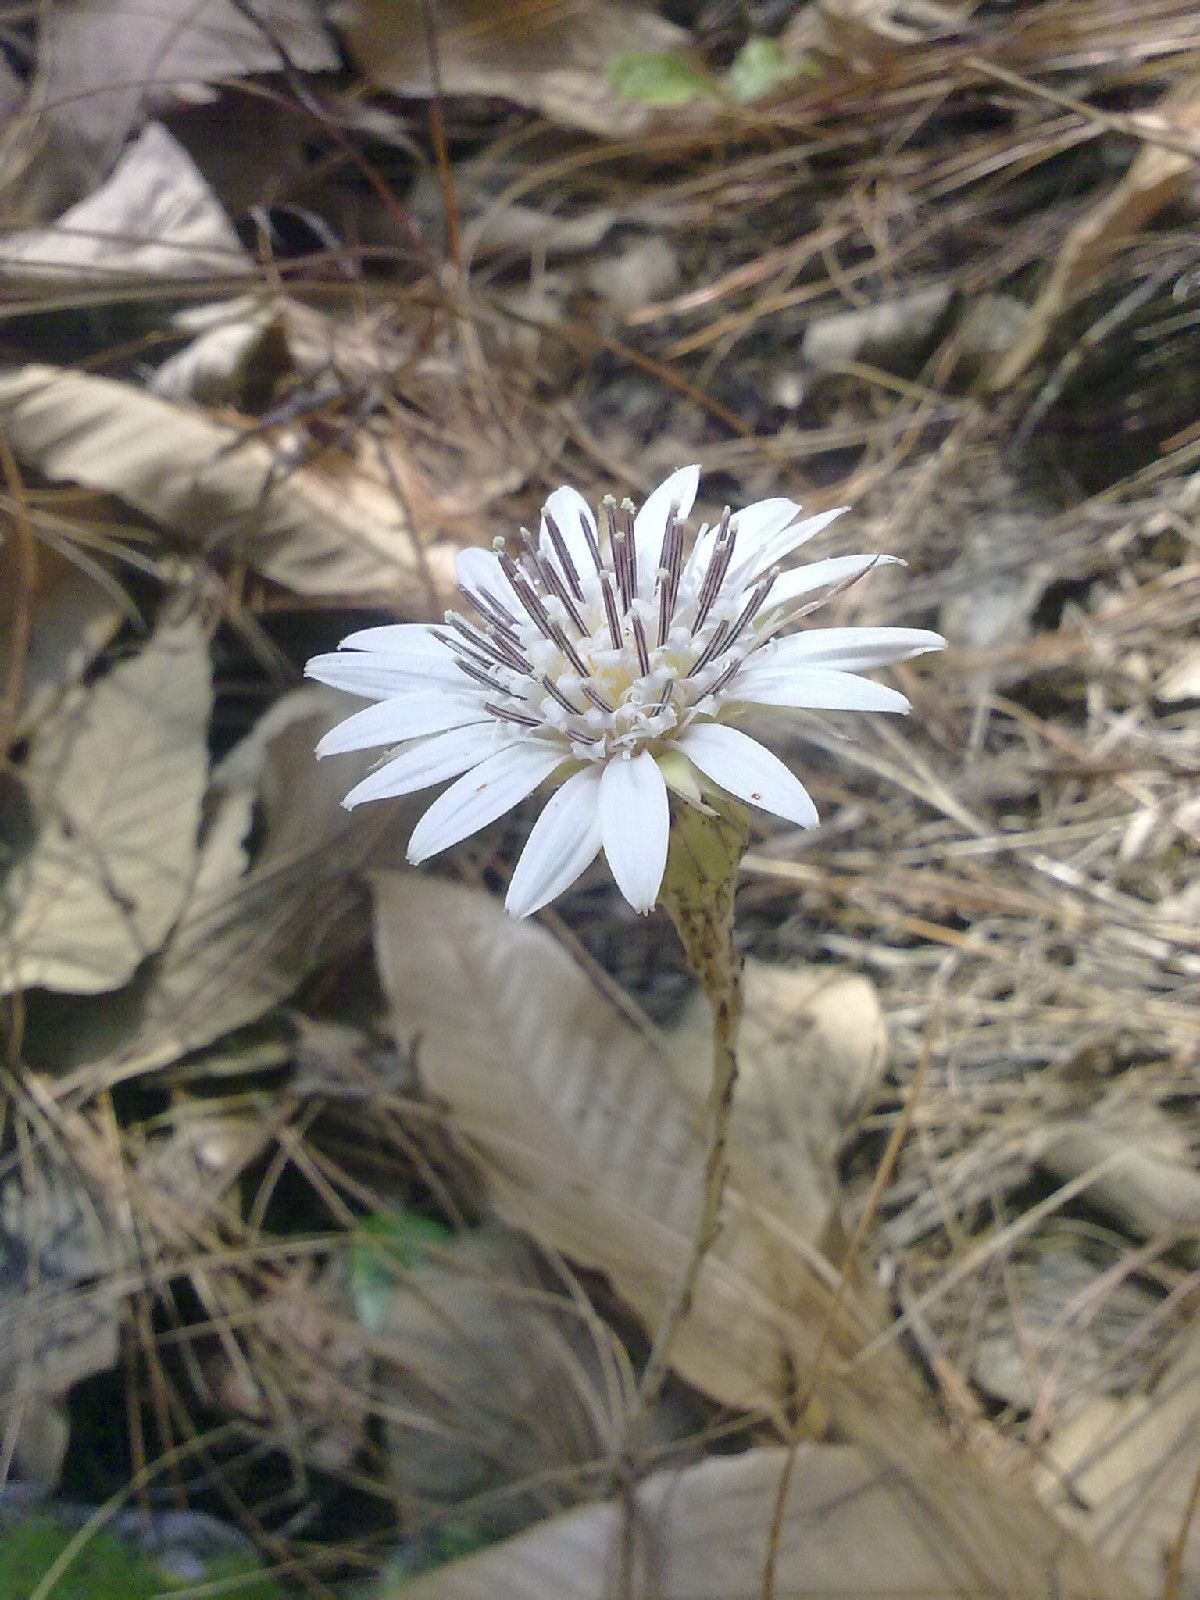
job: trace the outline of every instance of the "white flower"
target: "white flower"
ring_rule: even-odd
[[[603,850],[619,888],[635,910],[650,911],[659,893],[669,843],[668,785],[688,804],[722,792],[808,829],[818,822],[815,806],[800,781],[776,756],[733,724],[752,708],[904,712],[910,707],[901,693],[856,674],[943,647],[937,633],[903,628],[844,627],[784,632],[835,586],[845,585],[888,556],[848,555],[786,570],[778,565],[841,513],[837,510],[797,522],[799,507],[787,499],[764,500],[701,530],[686,559],[682,526],[696,498],[700,469],[691,466],[669,476],[639,510],[605,499],[602,534],[586,501],[574,488],[561,487],[545,502],[538,539],[524,531],[520,556],[467,548],[456,557],[457,583],[475,618],[448,611],[444,625],[401,624],[361,630],[307,665],[308,676],[376,702],[332,729],[318,746],[318,756],[390,745],[399,749],[345,797],[349,807],[454,780],[417,822],[407,852],[414,865],[476,833],[549,780],[555,784],[514,871],[505,905],[514,916],[527,916],[566,889]]]

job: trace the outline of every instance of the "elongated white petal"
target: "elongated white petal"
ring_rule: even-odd
[[[844,513],[847,507],[839,507],[799,521],[787,521],[756,541],[743,545],[742,525],[747,514],[742,512],[737,519],[739,532],[734,559],[726,581],[733,586],[743,586],[785,559],[813,538]]]
[[[446,655],[446,647],[431,631],[428,624],[401,623],[369,627],[352,633],[341,640],[339,649],[366,650],[415,654],[435,658]]]
[[[401,752],[351,789],[341,804],[348,809],[372,800],[402,796],[450,779],[517,741],[516,737],[505,738],[498,726],[491,720],[484,723],[475,723],[427,738]]]
[[[638,592],[645,599],[653,590],[660,557],[667,516],[673,504],[677,504],[679,521],[683,521],[690,515],[698,490],[700,469],[697,464],[677,470],[664,480],[649,496],[635,516],[634,533],[638,567]]]
[[[944,648],[946,641],[938,634],[925,630],[891,627],[843,627],[839,628],[815,628],[776,640],[755,657],[755,668],[789,670],[799,667],[831,667],[853,672],[906,661],[924,653]]]
[[[554,491],[545,501],[545,510],[553,519],[560,533],[580,579],[595,575],[596,567],[580,521],[585,521],[594,539],[597,533],[595,516],[584,497],[574,488],[564,486]],[[540,550],[543,555],[552,559],[556,567],[560,566],[543,519],[540,531]]]
[[[821,588],[855,578],[877,565],[905,564],[896,557],[874,554],[855,554],[831,558],[801,566],[781,574],[772,589],[766,604],[767,612],[808,596]]]
[[[762,705],[788,708],[826,710],[849,710],[904,713],[910,709],[910,702],[901,694],[888,686],[832,668],[799,668],[783,672],[768,664],[761,667],[752,665],[744,669],[730,686],[729,698]]]
[[[490,719],[479,700],[469,694],[454,696],[439,691],[415,690],[403,697],[390,698],[352,715],[329,731],[317,745],[316,754],[322,756],[389,745]]]
[[[635,911],[648,913],[656,902],[666,863],[669,834],[669,804],[665,782],[654,758],[647,750],[628,759],[618,757],[605,764],[600,791],[599,816],[604,852],[618,887]]]
[[[456,581],[464,587],[498,602],[504,610],[513,616],[524,616],[521,606],[494,553],[474,547],[467,547],[457,552],[455,559]]]
[[[384,655],[365,651],[341,650],[311,658],[305,668],[305,675],[329,686],[366,698],[382,700],[434,685],[449,691],[472,691],[470,681],[443,647],[440,658],[397,650]]]
[[[775,814],[804,828],[812,828],[819,822],[817,811],[805,788],[785,764],[757,741],[736,729],[720,724],[697,724],[687,730],[679,741],[679,748],[701,773],[733,796]]]
[[[594,763],[573,775],[553,793],[534,825],[514,871],[505,902],[506,911],[518,918],[530,915],[564,892],[592,863],[600,849],[599,795],[603,769]]]
[[[544,742],[531,740],[517,743],[492,755],[454,782],[425,812],[412,832],[407,852],[409,861],[415,865],[467,838],[518,804],[563,762],[563,751]]]

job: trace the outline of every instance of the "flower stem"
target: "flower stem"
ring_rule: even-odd
[[[742,1006],[741,961],[734,940],[734,894],[738,867],[748,841],[748,822],[740,806],[706,814],[686,805],[672,823],[670,851],[660,897],[679,934],[688,963],[704,989],[712,1015],[712,1074],[706,1108],[706,1147],[699,1219],[685,1269],[658,1327],[634,1403],[634,1415],[639,1415],[656,1400],[668,1372],[673,1341],[691,1308],[702,1265],[718,1237],[728,1166],[728,1147],[737,1070],[736,1043]]]

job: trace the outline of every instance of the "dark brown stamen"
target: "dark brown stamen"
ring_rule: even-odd
[[[628,578],[630,601],[638,595],[638,559],[635,530],[635,509],[632,501],[626,499],[621,503],[621,508],[627,544]]]
[[[567,696],[561,692],[548,675],[542,674],[540,678],[540,682],[550,696],[565,710],[573,715],[579,716],[583,714],[583,709],[573,704]]]
[[[584,598],[578,573],[562,534],[548,510],[543,509],[542,515],[550,541],[557,556],[562,572],[576,601],[582,602]]]
[[[537,728],[541,726],[540,719],[517,711],[511,708],[506,708],[491,702],[485,702],[484,709],[499,719],[527,728]]]
[[[595,533],[586,516],[581,511],[580,516],[580,523],[583,534],[598,574],[603,570],[603,563]]]
[[[730,624],[726,621],[722,621],[718,625],[708,643],[686,675],[689,679],[695,676],[716,658],[726,646],[731,630]]]
[[[661,550],[658,584],[659,588],[659,610],[658,643],[660,647],[665,644],[674,614],[682,571],[682,529],[678,521],[679,504],[673,503],[668,513]]]
[[[742,633],[762,607],[780,574],[780,568],[775,566],[759,584],[746,603],[741,613],[733,625],[726,643],[726,648],[734,642]]]
[[[648,675],[651,669],[647,642],[643,624],[640,618],[635,611],[632,616],[632,629],[640,670],[643,676]]]
[[[484,671],[480,670],[474,663],[456,656],[455,663],[464,674],[491,691],[502,695],[508,692],[505,686],[497,682]]]
[[[611,714],[616,710],[611,702],[590,684],[584,683],[581,687],[581,692],[595,708],[607,714]]]
[[[698,632],[703,626],[720,590],[731,561],[736,537],[736,529],[730,525],[730,510],[727,506],[723,511],[716,533],[716,538],[697,603],[697,614],[692,626],[693,633]]]
[[[608,626],[614,650],[620,651],[623,647],[622,631],[613,590],[614,579],[610,572],[604,570],[600,576],[602,594]]]
[[[723,670],[706,692],[709,695],[714,695],[724,689],[743,664],[743,658],[735,657]]]

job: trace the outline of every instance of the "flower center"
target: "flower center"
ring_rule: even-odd
[[[552,517],[544,512],[549,549],[523,529],[521,556],[515,560],[498,544],[496,553],[511,594],[460,589],[479,615],[476,623],[449,611],[442,639],[467,677],[490,693],[484,707],[500,721],[563,739],[578,759],[599,760],[671,739],[701,713],[712,713],[758,640],[753,624],[776,578],[775,571],[744,592],[727,584],[738,532],[727,508],[714,531],[702,530],[692,561],[685,566],[677,505],[667,515],[655,573],[639,573],[632,504],[605,499],[607,560],[587,519],[580,521],[592,566],[581,573]]]

